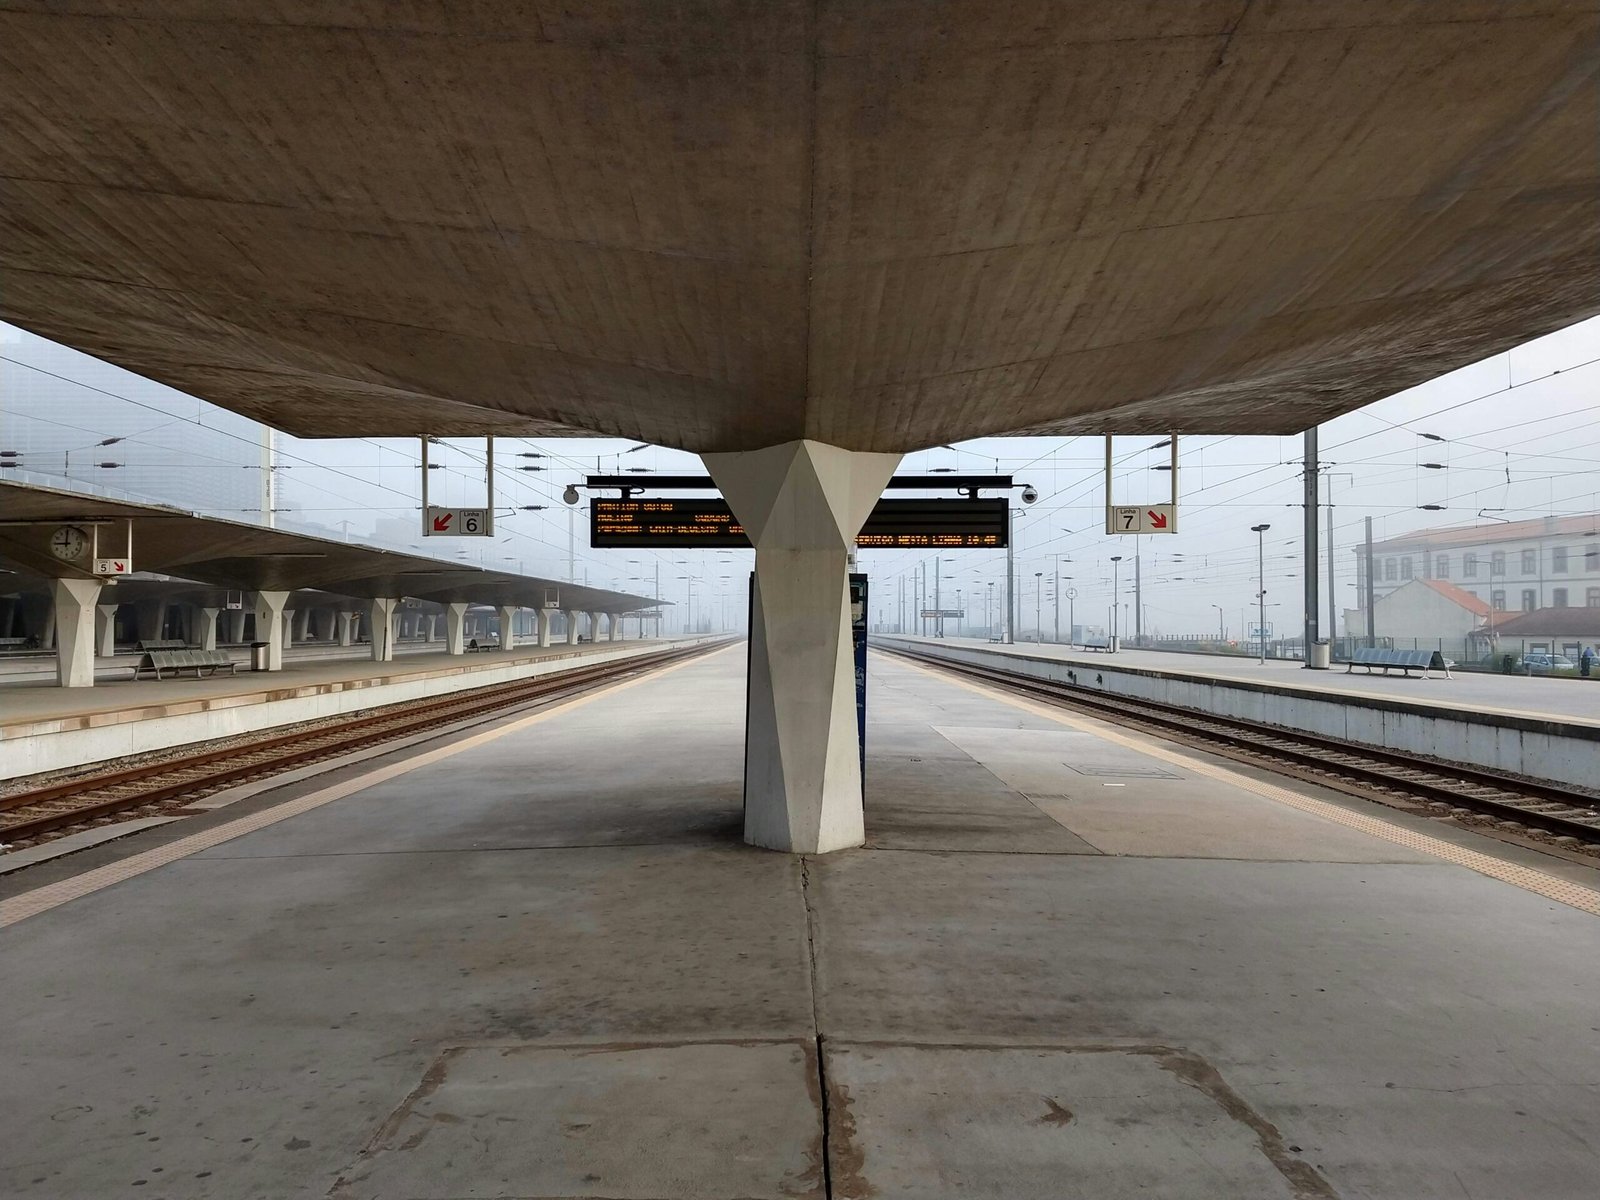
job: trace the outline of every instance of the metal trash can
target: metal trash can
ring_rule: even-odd
[[[265,672],[269,670],[269,643],[258,641],[250,644],[250,671],[255,672]]]
[[[1331,661],[1331,646],[1327,640],[1317,640],[1312,643],[1309,665],[1310,669],[1325,670],[1329,669]]]

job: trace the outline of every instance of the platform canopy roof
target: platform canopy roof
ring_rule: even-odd
[[[1600,311],[1600,183],[1596,77],[1600,16],[1591,0],[640,0],[391,4],[354,0],[11,0],[0,18],[0,317],[299,435],[604,433],[701,451],[752,448],[805,436],[853,449],[906,450],[992,433],[1291,433]]]
[[[382,549],[197,515],[179,509],[116,500],[10,482],[0,482],[0,565],[30,576],[92,578],[89,556],[65,562],[50,550],[51,537],[62,527],[99,528],[102,557],[113,557],[126,549],[128,521],[132,521],[132,563],[139,572],[166,575],[230,590],[320,590],[348,597],[412,597],[443,602],[465,602],[622,613],[655,607],[659,602],[644,597],[524,575],[475,568]]]

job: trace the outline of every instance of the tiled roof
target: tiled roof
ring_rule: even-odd
[[[1561,607],[1543,609],[1512,615],[1503,614],[1494,623],[1494,630],[1498,635],[1512,637],[1561,636],[1600,640],[1600,607]]]
[[[1481,617],[1486,616],[1492,611],[1490,605],[1475,595],[1446,581],[1435,579],[1424,579],[1418,581],[1464,609]]]
[[[1417,530],[1397,537],[1374,543],[1374,551],[1389,553],[1399,550],[1426,547],[1432,549],[1534,539],[1544,536],[1578,536],[1593,535],[1600,539],[1600,514],[1585,514],[1558,518],[1548,523],[1544,518],[1513,522],[1495,522],[1464,526]],[[1357,553],[1363,552],[1364,547],[1359,545],[1355,547]]]

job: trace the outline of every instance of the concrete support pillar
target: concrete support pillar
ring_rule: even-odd
[[[217,618],[220,611],[217,607],[202,607],[196,609],[198,624],[197,636],[194,640],[198,641],[200,648],[206,650],[217,650]]]
[[[607,614],[608,622],[608,641],[617,641],[619,637],[621,618],[620,614],[614,613]]]
[[[575,611],[563,610],[563,614],[565,622],[566,641],[568,645],[577,645],[579,636],[578,615]]]
[[[291,648],[295,643],[295,634],[297,610],[290,610],[286,609],[282,616],[284,644],[285,648]]]
[[[598,612],[589,612],[588,617],[588,628],[590,643],[599,642],[601,633],[601,622],[602,614]]]
[[[283,653],[285,641],[285,607],[290,593],[286,591],[257,591],[255,605],[255,619],[256,641],[267,641],[267,670],[280,672],[283,668]]]
[[[342,647],[349,647],[354,645],[356,623],[359,615],[352,611],[340,611],[337,615],[337,642]]]
[[[115,656],[115,621],[119,606],[115,604],[96,606],[96,640],[99,657],[108,658]]]
[[[452,602],[445,605],[445,622],[446,648],[449,655],[461,655],[465,654],[466,632],[466,614],[469,605],[465,602]]]
[[[296,624],[293,638],[297,642],[303,642],[311,640],[311,628],[312,608],[304,607],[295,612]]]
[[[228,633],[227,640],[232,644],[241,644],[245,638],[245,623],[247,615],[243,608],[228,610]]]
[[[374,598],[369,603],[371,656],[373,661],[388,662],[394,659],[395,630],[399,598]]]
[[[521,608],[514,606],[501,606],[498,610],[500,630],[500,643],[502,651],[510,651],[515,645],[515,620]]]
[[[52,583],[52,597],[54,606],[58,679],[59,686],[74,688],[94,686],[96,602],[102,587],[101,579],[54,579]]]
[[[900,455],[849,451],[804,439],[756,451],[703,455],[707,468],[756,548],[756,573],[748,686],[745,791],[745,840],[751,844],[794,853],[819,853],[862,844],[864,831],[848,572],[853,541],[900,460]]]
[[[439,639],[439,631],[440,619],[439,615],[430,613],[424,618],[426,622],[425,640],[429,643],[436,643]]]
[[[536,609],[538,647],[547,648],[551,645],[551,622],[552,610],[545,608]]]

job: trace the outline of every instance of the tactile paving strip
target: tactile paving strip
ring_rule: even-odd
[[[1299,810],[1474,871],[1588,913],[1600,916],[1600,890],[1467,848],[1424,833],[1413,831],[1378,817],[1363,815],[1238,773],[1147,741],[1130,738],[1101,722],[1078,718],[1059,710],[946,673],[914,666],[975,692],[1144,754]]]
[[[99,868],[0,901],[0,929],[74,900],[247,834],[294,817],[396,777],[447,758],[639,684],[703,660],[695,659],[672,665],[571,700],[495,729],[475,734],[460,741],[375,770],[358,777]]]

